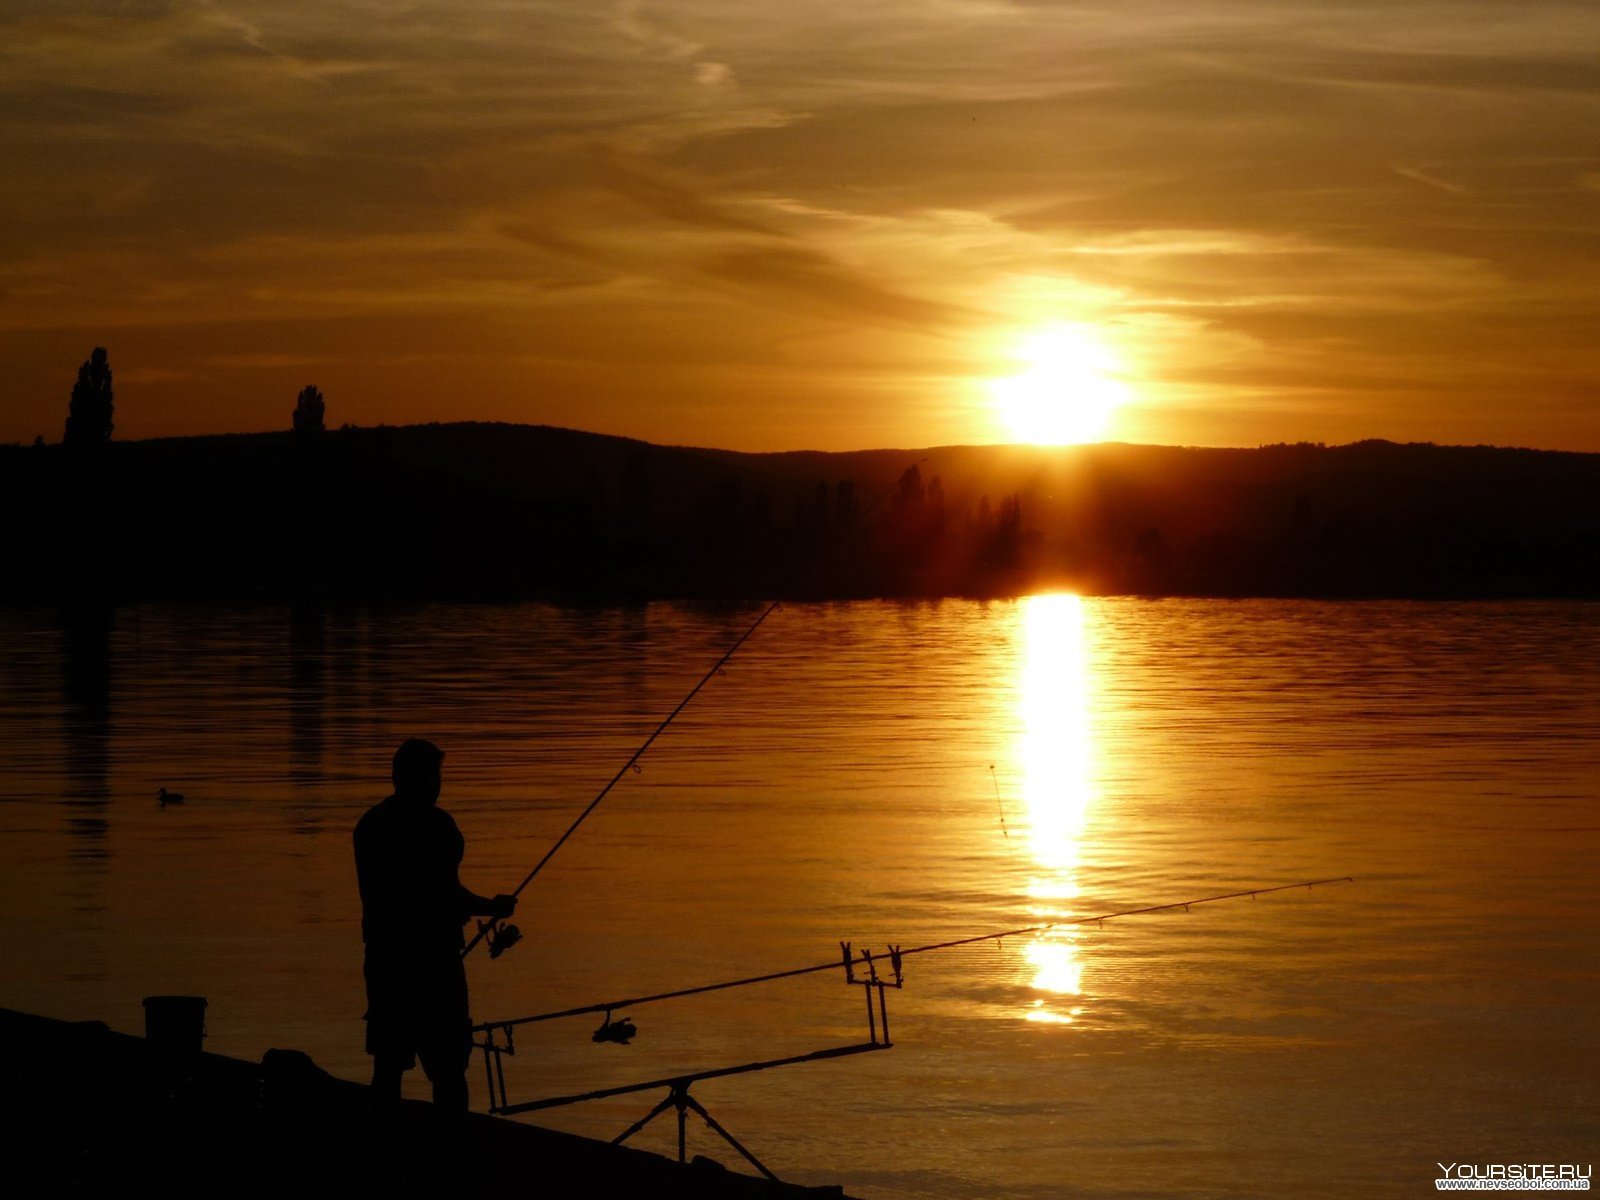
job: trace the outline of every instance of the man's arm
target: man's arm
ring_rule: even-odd
[[[516,906],[516,897],[505,894],[500,894],[491,899],[478,895],[459,882],[459,866],[464,854],[465,842],[453,818],[441,810],[436,811],[446,827],[450,851],[450,881],[454,888],[457,910],[463,913],[463,920],[468,916],[488,916],[498,920],[511,916]]]

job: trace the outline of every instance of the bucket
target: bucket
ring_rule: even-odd
[[[146,1039],[161,1055],[175,1058],[199,1056],[205,1034],[204,1022],[207,999],[197,996],[151,996],[143,999]]]

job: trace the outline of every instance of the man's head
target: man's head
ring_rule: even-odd
[[[444,754],[435,744],[424,739],[411,738],[404,741],[394,754],[392,762],[392,777],[396,798],[425,806],[436,803],[441,787],[441,765]]]

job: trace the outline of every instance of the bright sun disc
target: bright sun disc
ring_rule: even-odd
[[[1117,358],[1088,328],[1058,324],[1027,337],[1017,353],[1025,368],[1017,374],[992,381],[990,387],[995,409],[1014,437],[1023,442],[1048,445],[1090,442],[1103,438],[1116,411],[1128,401],[1129,389],[1120,379]]]

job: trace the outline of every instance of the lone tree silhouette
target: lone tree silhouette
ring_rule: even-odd
[[[324,431],[325,402],[321,393],[314,385],[307,385],[299,394],[293,416],[293,431],[298,434],[316,434]]]
[[[113,400],[112,373],[104,347],[97,347],[79,369],[77,381],[72,391],[63,440],[66,445],[97,445],[109,442],[113,429]]]

